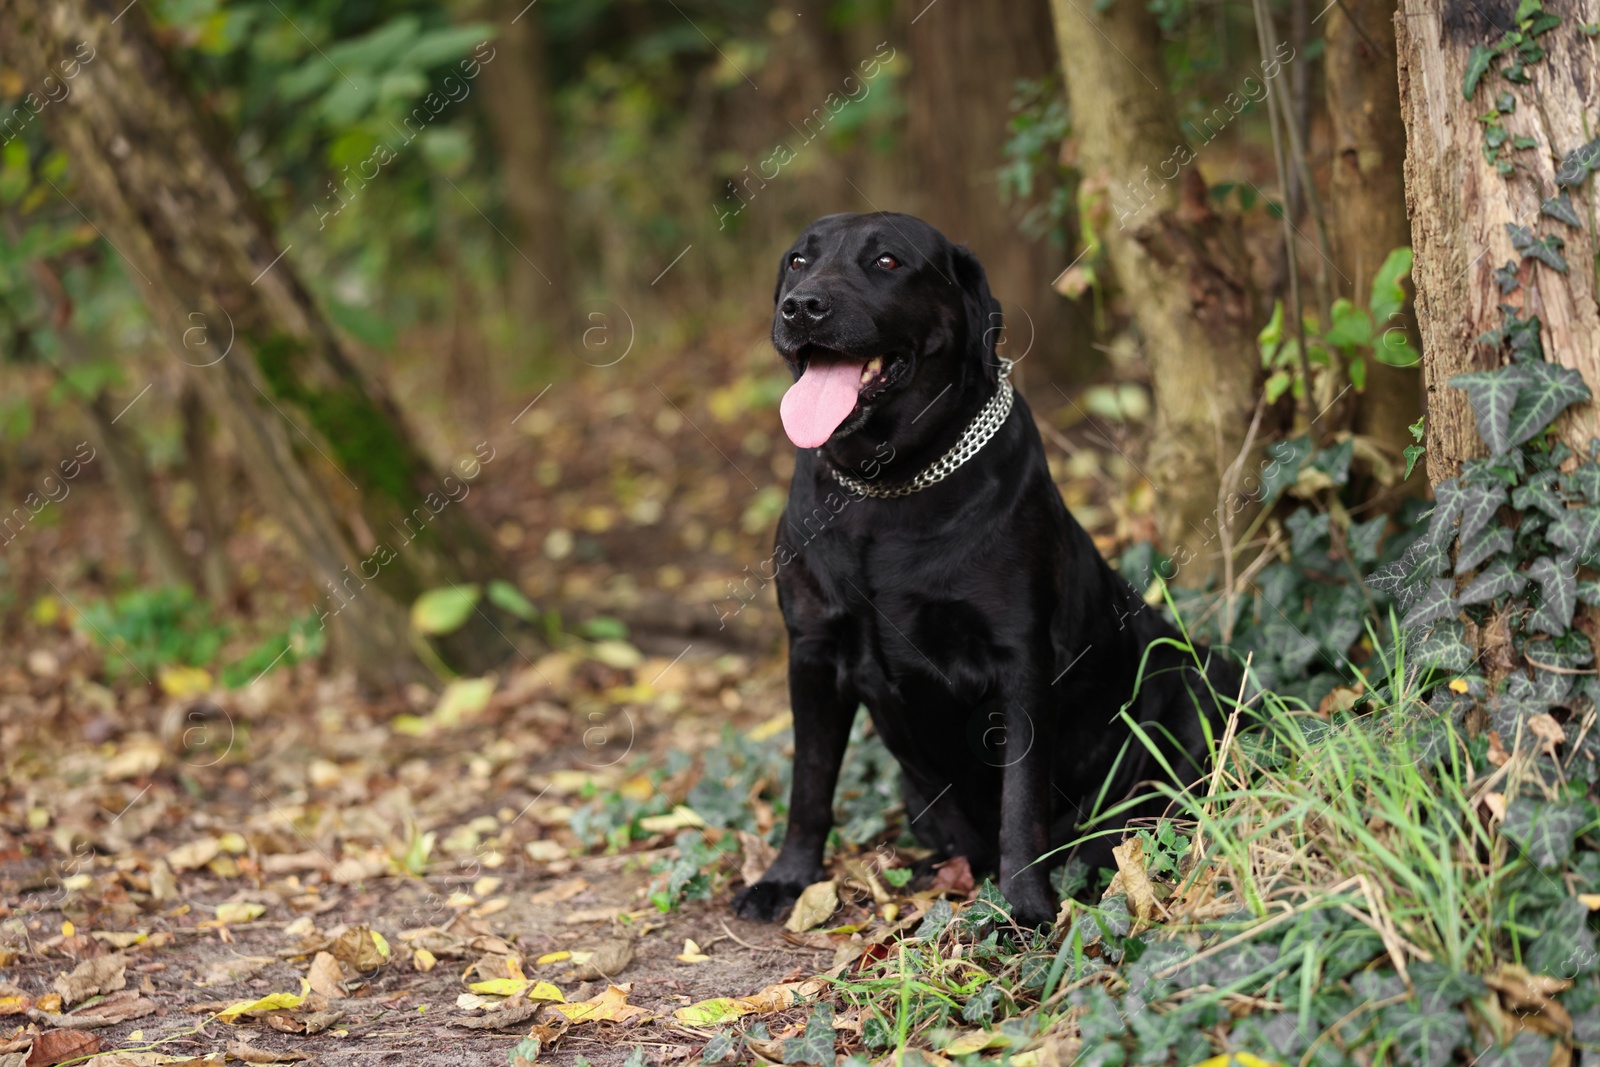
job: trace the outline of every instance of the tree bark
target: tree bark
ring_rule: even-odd
[[[457,502],[433,509],[452,489],[415,448],[391,401],[356,370],[280,248],[263,205],[244,180],[218,131],[201,111],[155,41],[143,8],[81,0],[58,4],[34,0],[0,1],[0,60],[37,86],[75,56],[78,69],[70,97],[45,109],[41,119],[67,156],[84,206],[132,272],[131,280],[216,417],[230,428],[262,508],[286,529],[324,600],[334,656],[369,685],[390,685],[425,676],[409,627],[406,605],[426,588],[484,580],[499,572],[489,540]],[[466,672],[485,670],[509,651],[485,616],[440,644],[445,662]]]
[[[1177,122],[1161,59],[1162,41],[1155,19],[1143,4],[1119,1],[1102,10],[1077,0],[1053,0],[1054,22],[1086,180],[1107,189],[1111,210],[1100,226],[1119,286],[1133,297],[1134,314],[1152,372],[1156,417],[1146,468],[1155,490],[1162,544],[1178,565],[1178,580],[1193,585],[1224,569],[1219,553],[1232,520],[1251,509],[1253,465],[1246,465],[1239,499],[1218,504],[1224,471],[1240,456],[1255,407],[1258,358],[1254,336],[1255,301],[1238,227],[1210,211],[1205,186]]]
[[[563,214],[563,197],[553,168],[558,136],[552,105],[541,8],[512,0],[492,0],[487,9],[500,30],[494,43],[499,59],[483,68],[483,101],[499,152],[499,171],[504,203],[513,223],[516,251],[509,256],[509,290],[518,322],[546,344],[556,336],[569,312],[573,294]]]
[[[195,491],[195,530],[203,540],[199,552],[201,578],[207,597],[219,606],[232,601],[233,582],[227,552],[226,497],[222,473],[218,468],[213,435],[208,424],[209,417],[200,394],[187,382],[179,399],[186,467]]]
[[[1331,240],[1339,294],[1364,307],[1370,297],[1372,278],[1391,250],[1411,243],[1404,184],[1405,130],[1400,114],[1394,32],[1395,0],[1341,0],[1326,18],[1325,95],[1333,142],[1330,186]],[[1413,441],[1407,429],[1421,415],[1421,374],[1419,368],[1400,368],[1368,360],[1366,388],[1355,406],[1355,431],[1378,441],[1396,460]],[[1374,324],[1378,332],[1398,325],[1415,336],[1415,317],[1407,314],[1401,322]]]
[[[1594,133],[1584,127],[1600,106],[1600,67],[1595,60],[1595,43],[1581,33],[1580,24],[1597,18],[1593,0],[1560,9],[1562,24],[1537,39],[1549,55],[1527,68],[1532,84],[1514,87],[1495,74],[1485,75],[1471,99],[1463,98],[1464,78],[1472,46],[1498,41],[1502,29],[1485,25],[1470,5],[1439,5],[1423,0],[1402,0],[1394,21],[1399,55],[1399,91],[1407,138],[1405,173],[1415,261],[1413,274],[1426,380],[1428,471],[1434,485],[1456,474],[1462,460],[1485,454],[1466,394],[1446,384],[1454,374],[1497,367],[1500,354],[1475,339],[1500,325],[1501,302],[1539,316],[1545,359],[1576,369],[1593,388],[1600,386],[1600,321],[1594,272],[1597,251],[1593,222],[1578,230],[1540,215],[1541,202],[1556,195],[1555,176],[1561,157],[1588,142]],[[1538,147],[1512,153],[1517,172],[1507,179],[1485,157],[1483,116],[1492,98],[1510,87],[1519,104],[1501,120],[1512,137],[1533,137]],[[1526,226],[1538,234],[1560,234],[1569,271],[1563,275],[1520,259],[1508,236],[1507,224]],[[1563,437],[1581,449],[1600,432],[1600,416],[1591,403],[1570,409],[1558,425]],[[1493,273],[1507,262],[1517,264],[1521,288],[1502,298]],[[1592,220],[1589,192],[1573,192],[1580,213]]]
[[[1029,360],[1046,365],[1057,380],[1079,382],[1090,379],[1105,363],[1094,342],[1087,302],[1065,301],[1050,285],[1068,263],[1063,251],[1044,239],[1031,239],[1021,231],[1022,206],[1003,204],[996,174],[1002,164],[1016,80],[1046,78],[1054,67],[1050,10],[1046,0],[1026,0],[1000,15],[984,4],[904,0],[901,10],[909,14],[906,54],[913,59],[905,85],[908,135],[918,166],[908,177],[921,191],[920,214],[954,241],[968,245],[980,258],[1005,315],[1005,340],[1015,359],[1032,343]]]

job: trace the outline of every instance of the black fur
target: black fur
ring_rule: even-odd
[[[820,879],[840,763],[858,705],[866,705],[878,732],[899,763],[911,830],[941,855],[966,855],[975,871],[996,870],[1016,922],[1046,924],[1057,913],[1046,870],[1067,857],[1038,858],[1079,836],[1078,827],[1102,795],[1112,804],[1160,772],[1117,715],[1133,695],[1143,656],[1150,656],[1131,714],[1160,738],[1166,759],[1189,782],[1200,776],[1205,750],[1202,716],[1217,730],[1220,712],[1191,653],[1151,643],[1176,634],[1103,559],[1064,505],[1049,475],[1041,439],[1021,394],[999,433],[961,469],[936,486],[897,500],[851,497],[832,476],[833,469],[891,484],[910,478],[947,451],[998,387],[1000,310],[976,258],[915,217],[886,213],[822,217],[804,231],[780,262],[772,340],[797,377],[807,361],[837,352],[884,357],[884,375],[861,393],[857,409],[820,449],[799,449],[787,507],[777,535],[778,593],[790,643],[789,677],[796,750],[789,823],[781,854],[762,878],[735,897],[734,910],[750,918],[778,919],[805,886]],[[1233,670],[1213,654],[1205,671],[1219,693],[1235,688]],[[1100,837],[1079,854],[1108,867],[1114,837]]]

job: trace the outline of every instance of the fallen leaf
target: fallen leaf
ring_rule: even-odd
[[[569,975],[575,980],[584,981],[600,979],[611,979],[626,969],[633,961],[634,947],[629,938],[613,938],[579,958],[579,954],[574,954],[574,967]]]
[[[231,924],[248,923],[258,918],[265,913],[266,907],[260,903],[250,902],[229,902],[218,905],[216,911],[217,922]]]
[[[55,1065],[93,1055],[101,1050],[101,1041],[97,1036],[83,1031],[70,1029],[56,1029],[43,1032],[33,1039],[32,1046],[22,1067],[55,1067]]]
[[[687,963],[701,963],[706,962],[711,958],[704,954],[697,943],[691,939],[685,939],[683,950],[676,958],[681,961]]]
[[[1134,835],[1112,849],[1117,868],[1112,885],[1107,890],[1108,895],[1119,891],[1126,892],[1130,909],[1139,920],[1148,921],[1155,913],[1157,906],[1152,886],[1148,877],[1141,838]]]
[[[776,856],[776,849],[757,834],[741,830],[737,833],[741,846],[741,875],[747,885],[754,885],[770,866]]]
[[[350,928],[338,937],[330,948],[332,954],[354,974],[369,974],[381,967],[388,958],[389,948],[386,940],[365,925]]]
[[[566,1016],[572,1023],[607,1022],[625,1023],[633,1019],[649,1017],[645,1009],[627,1003],[627,995],[631,987],[610,985],[605,991],[587,1001],[572,1004],[560,1003],[551,1005],[551,1010]]]
[[[573,953],[564,950],[549,953],[542,955],[535,960],[535,965],[541,966],[566,961],[573,958]]]
[[[1506,800],[1504,794],[1495,792],[1489,792],[1484,795],[1484,803],[1496,820],[1503,822],[1506,814]]]
[[[247,1063],[258,1063],[263,1064],[296,1062],[310,1058],[307,1054],[295,1051],[279,1053],[258,1049],[241,1040],[229,1042],[227,1049],[228,1055]]]
[[[235,1022],[240,1015],[284,1009],[293,1009],[301,1006],[310,988],[306,980],[302,978],[302,990],[301,994],[281,993],[268,994],[256,1000],[241,1000],[227,1006],[217,1013],[217,1017],[226,1022]]]
[[[558,882],[530,896],[527,902],[533,905],[564,902],[590,888],[590,883],[581,877],[577,877]]]
[[[831,880],[811,884],[802,892],[785,924],[786,929],[796,933],[801,933],[819,926],[833,914],[839,903],[836,884]]]
[[[109,955],[82,961],[70,974],[58,976],[55,980],[54,987],[65,1005],[74,1005],[95,995],[123,989],[126,985],[125,971],[128,959],[120,955]]]
[[[221,853],[221,842],[215,838],[203,838],[178,847],[170,851],[165,858],[167,864],[174,870],[182,870],[197,869],[209,863]]]
[[[313,991],[331,999],[342,999],[346,994],[341,984],[345,978],[337,959],[330,953],[325,951],[316,953],[306,977]]]
[[[1234,1052],[1213,1057],[1194,1065],[1194,1067],[1284,1067],[1280,1063],[1262,1058],[1250,1053]]]
[[[705,828],[707,824],[699,814],[684,805],[677,805],[669,814],[644,817],[639,820],[640,827],[650,833],[669,833],[692,828]]]
[[[964,856],[956,856],[935,866],[937,873],[933,885],[935,891],[948,892],[963,896],[971,895],[975,887],[975,882],[968,859]]]
[[[259,957],[237,956],[218,960],[209,965],[199,984],[203,986],[223,985],[245,980],[253,977],[264,968],[278,962],[277,957]]]
[[[514,979],[507,978],[487,980],[470,984],[468,988],[474,993],[508,997],[523,996],[531,1000],[554,1002],[564,1002],[565,998],[560,989],[551,983],[526,979]]]
[[[437,959],[432,952],[425,948],[416,948],[413,953],[413,965],[416,970],[422,972],[430,972],[437,963]]]
[[[672,1016],[679,1021],[692,1026],[713,1026],[723,1024],[755,1011],[743,998],[720,997],[697,1002],[674,1011]]]

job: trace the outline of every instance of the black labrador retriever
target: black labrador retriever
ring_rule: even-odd
[[[771,340],[797,378],[780,405],[785,430],[798,449],[790,494],[777,537],[778,595],[789,638],[795,760],[787,835],[776,862],[733,901],[739,915],[779,919],[805,886],[819,880],[838,774],[856,709],[862,704],[902,770],[902,790],[912,831],[940,856],[966,855],[975,871],[998,869],[1000,888],[1020,925],[1045,925],[1057,914],[1047,871],[1063,854],[1036,861],[1076,838],[1097,800],[1119,801],[1169,765],[1190,783],[1202,773],[1207,729],[1220,732],[1217,695],[1236,688],[1234,670],[1213,654],[1202,671],[1193,653],[1158,641],[1179,636],[1102,558],[1058,495],[1029,406],[1009,386],[1010,363],[997,355],[1002,315],[977,258],[916,217],[882,213],[830,215],[811,224],[781,258]],[[1090,863],[1110,866],[1112,837],[1099,837],[1078,852]],[[1118,715],[1124,706],[1159,747],[1157,761]]]

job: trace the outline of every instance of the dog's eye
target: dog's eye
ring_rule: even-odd
[[[788,266],[790,270],[797,270],[802,268],[807,264],[807,260],[802,256],[797,254],[790,257]]]
[[[888,254],[882,254],[875,261],[875,265],[881,269],[890,270],[896,269],[900,266],[900,262],[892,255]]]

